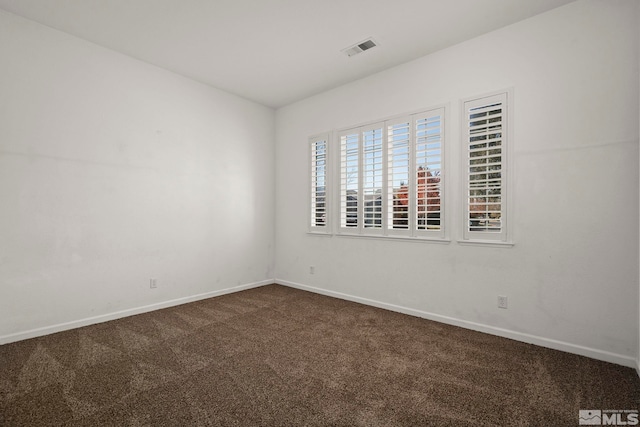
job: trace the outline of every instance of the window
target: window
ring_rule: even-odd
[[[416,213],[417,230],[428,230],[439,231],[442,227],[442,188],[443,152],[442,148],[443,126],[443,111],[439,111],[435,114],[415,117],[414,122],[416,137],[415,157],[416,161],[416,198],[417,202]]]
[[[440,238],[444,237],[442,201],[444,114],[444,109],[438,109],[339,132],[340,168],[339,216],[341,233],[363,235],[425,237]]]
[[[340,133],[340,229],[361,234],[381,234],[383,220],[382,209],[382,200],[384,165],[383,161],[384,141],[382,123],[346,131]]]
[[[508,102],[508,92],[470,100],[464,103],[464,131],[465,157],[464,226],[463,239],[471,241],[507,241],[507,182]]]
[[[367,229],[371,228],[376,229],[382,229],[382,190],[383,168],[383,141],[382,128],[376,128],[362,131],[362,188],[364,212],[364,219],[363,226]]]
[[[341,155],[340,168],[340,227],[344,229],[354,228],[358,227],[358,195],[360,191],[360,170],[359,166],[360,152],[360,135],[358,131],[354,133],[348,133],[340,135],[340,151]]]
[[[390,220],[387,223],[387,228],[391,234],[409,234],[410,228],[410,213],[409,180],[411,168],[411,124],[410,120],[400,120],[396,123],[391,123],[387,124],[387,138],[388,142],[387,159],[387,178],[388,182],[387,189],[387,216]]]
[[[328,187],[328,135],[321,135],[310,139],[311,175],[311,188],[310,197],[311,201],[310,220],[310,231],[330,233],[328,221],[328,199],[327,195]]]
[[[310,139],[311,165],[310,230],[317,233],[416,239],[446,242],[451,233],[445,209],[450,202],[445,188],[450,180],[446,175],[445,165],[446,145],[445,107],[440,107],[412,114],[403,115],[372,123],[335,132],[335,141],[331,142],[327,133]],[[462,229],[458,228],[461,243],[513,246],[509,216],[511,200],[509,154],[513,100],[512,89],[461,101],[460,123],[462,144],[459,161],[454,172],[459,173],[462,196],[456,200],[462,217]],[[335,147],[334,155],[329,156],[330,146]]]

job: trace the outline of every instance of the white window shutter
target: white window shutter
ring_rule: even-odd
[[[361,136],[362,157],[361,166],[361,187],[360,202],[359,206],[363,206],[362,213],[363,220],[362,225],[364,230],[375,229],[382,229],[383,179],[383,126],[379,125],[375,125],[370,127],[361,129]]]
[[[465,173],[464,212],[464,240],[503,241],[507,240],[507,158],[508,119],[507,92],[464,102]]]
[[[329,140],[328,135],[323,135],[310,138],[310,153],[311,161],[310,168],[311,172],[310,213],[310,231],[315,232],[330,232],[329,203],[330,198],[328,196],[329,191],[328,172],[328,152]]]
[[[360,135],[359,130],[355,130],[341,132],[339,135],[340,155],[340,181],[339,220],[340,222],[339,227],[340,231],[356,232],[360,223],[359,205],[360,185]]]
[[[414,226],[416,235],[430,235],[444,237],[444,195],[443,188],[445,176],[444,171],[444,109],[437,109],[420,114],[414,115],[415,143],[414,165],[415,175],[415,187]]]
[[[412,147],[413,135],[410,117],[386,122],[387,136],[387,195],[386,199],[387,211],[387,234],[409,235],[412,221],[412,204],[410,176],[412,165]]]

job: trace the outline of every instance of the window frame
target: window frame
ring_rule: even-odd
[[[381,135],[381,169],[382,173],[381,186],[381,202],[380,209],[384,210],[384,202],[382,198],[384,194],[384,169],[386,163],[384,157],[385,149],[384,122],[375,122],[366,125],[344,129],[337,133],[337,140],[339,156],[337,164],[339,172],[337,179],[339,186],[337,207],[338,229],[339,234],[380,236],[382,233],[377,230],[384,230],[384,212],[381,210],[381,222],[379,227],[367,227],[365,214],[366,210],[365,183],[365,140],[364,133],[379,130]],[[348,161],[347,156],[353,152],[347,153],[347,147],[343,145],[343,139],[357,135],[357,158],[356,162],[357,168],[355,177],[356,183],[356,226],[347,226],[349,217],[349,202],[346,197],[350,190],[348,182],[344,182],[350,172],[343,168],[343,160]]]
[[[337,175],[336,180],[338,191],[336,191],[336,204],[337,232],[340,234],[358,234],[361,222],[359,206],[361,159],[361,136],[358,127],[341,130],[336,133],[336,163]],[[355,136],[357,145],[355,153],[358,157],[350,162],[355,162],[356,171],[354,177],[353,172],[348,171],[348,166],[343,168],[343,158],[346,161],[348,154],[354,154],[353,150],[348,153],[343,145],[343,138],[350,138]],[[352,174],[350,179],[355,179],[356,197],[356,205],[355,226],[346,226],[349,222],[349,202],[346,196],[352,189],[347,182],[344,182],[350,173]],[[343,194],[345,195],[345,199],[343,204]],[[351,218],[353,221],[353,214]]]
[[[446,144],[447,108],[442,105],[435,107],[421,110],[417,112],[395,116],[382,120],[343,129],[336,132],[335,144],[337,148],[335,177],[338,190],[334,202],[336,206],[335,213],[337,220],[336,234],[344,236],[363,236],[393,239],[403,239],[447,242],[447,222],[445,206],[446,160],[447,142]],[[439,150],[441,175],[439,181],[440,216],[439,229],[419,229],[417,221],[418,214],[417,209],[417,165],[416,157],[417,135],[416,127],[419,119],[437,117],[439,124]],[[407,123],[409,127],[409,152],[408,193],[409,204],[408,211],[408,229],[390,228],[393,217],[390,205],[393,201],[390,184],[390,126]],[[364,133],[373,129],[382,129],[382,159],[381,198],[381,227],[365,227],[366,198],[363,192],[364,158]],[[347,161],[343,138],[356,136],[358,146],[357,173],[357,222],[355,226],[347,226],[348,202],[346,198],[348,184],[344,181],[349,173],[342,161]]]
[[[307,212],[308,218],[308,232],[315,234],[332,234],[332,190],[332,171],[331,166],[333,162],[331,158],[331,134],[328,132],[309,137],[308,150],[307,156],[309,168],[307,189],[308,193],[307,198],[309,204]],[[314,218],[318,212],[315,208],[314,191],[317,195],[317,176],[313,170],[316,159],[317,153],[317,145],[324,142],[324,210],[325,220],[323,226],[318,225]]]
[[[418,229],[416,224],[414,231],[414,235],[418,237],[434,239],[445,239],[447,226],[445,204],[448,198],[445,189],[446,183],[451,178],[447,176],[446,159],[446,126],[447,124],[446,111],[444,107],[438,107],[412,115],[412,130],[417,133],[417,123],[420,118],[433,118],[438,116],[440,124],[439,131],[440,174],[438,178],[440,218],[439,229],[435,230],[423,229]],[[417,172],[417,153],[412,154],[412,170]],[[411,199],[415,204],[419,198],[417,194]],[[416,140],[412,148],[416,151],[417,143],[417,134]],[[417,180],[417,175],[412,174],[411,180]],[[428,199],[425,211],[425,215],[428,215]],[[413,210],[417,217],[418,208],[414,207]],[[418,192],[418,184],[416,183],[414,189]],[[417,218],[414,218],[414,223],[417,223]],[[426,190],[428,194],[428,184]]]
[[[513,210],[513,152],[512,148],[513,134],[513,88],[492,92],[460,100],[460,132],[461,150],[460,154],[461,188],[461,227],[459,243],[498,246],[513,246],[512,214]],[[471,137],[470,128],[470,109],[477,109],[496,103],[502,103],[502,109],[500,153],[501,172],[500,183],[500,214],[501,228],[499,232],[471,230],[469,200],[470,196],[470,162],[472,158],[470,154]]]
[[[415,201],[412,196],[414,192],[413,190],[414,180],[411,172],[415,164],[413,156],[415,149],[413,142],[415,133],[412,119],[408,115],[398,117],[385,121],[386,146],[385,155],[386,184],[383,192],[385,196],[385,210],[386,210],[384,234],[388,236],[409,237],[413,237],[412,227],[414,216]],[[407,152],[408,156],[407,179],[406,185],[407,189],[407,228],[390,228],[389,222],[394,220],[393,214],[397,211],[393,209],[393,187],[390,183],[390,171],[393,167],[389,164],[392,156],[390,152],[392,141],[389,141],[390,127],[406,123],[408,127],[408,148]]]

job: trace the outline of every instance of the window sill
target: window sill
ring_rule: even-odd
[[[458,240],[457,243],[463,246],[475,246],[496,247],[511,248],[516,244],[512,242],[497,241],[487,240]]]
[[[360,234],[343,233],[339,233],[335,235],[339,237],[354,238],[359,238],[379,240],[390,241],[402,241],[415,242],[426,243],[447,244],[451,243],[451,239],[442,238],[416,237],[395,235],[387,236]]]
[[[326,231],[307,231],[308,236],[309,235],[325,237],[331,237],[334,235],[330,232]]]

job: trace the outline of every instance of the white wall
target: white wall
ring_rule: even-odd
[[[124,310],[136,309],[244,285],[258,284],[273,277],[274,235],[274,111],[5,12],[0,15],[0,343],[76,325],[89,318],[103,319]],[[150,289],[149,278],[157,278],[158,289]]]
[[[638,115],[638,4],[635,0],[611,1],[580,1],[292,105],[277,111],[276,186],[276,277],[281,283],[314,288],[321,292],[361,300],[515,338],[633,366],[638,353],[638,196]],[[308,136],[319,133],[443,103],[448,104],[448,221],[452,242],[446,245],[339,237],[322,237],[307,235]],[[461,204],[459,150],[459,99],[510,87],[514,88],[514,225],[515,247],[509,248],[459,246]],[[497,309],[497,294],[509,296],[509,310]],[[315,275],[308,274],[310,265],[315,266]]]

